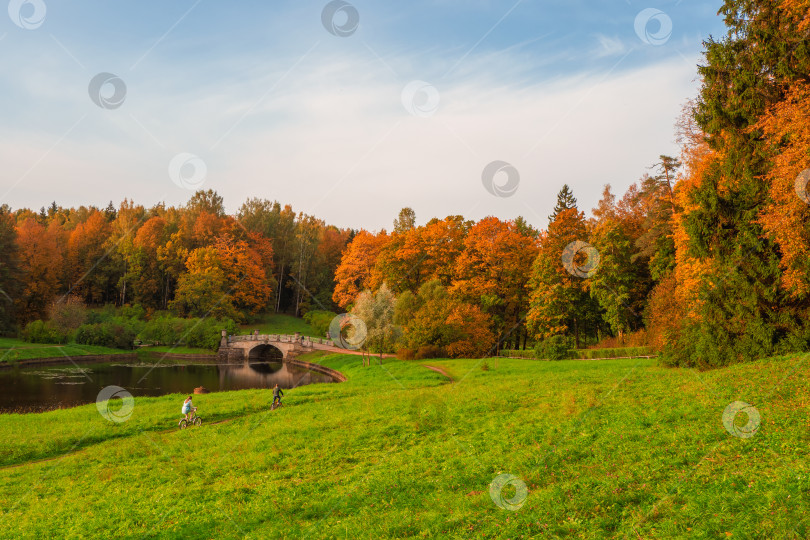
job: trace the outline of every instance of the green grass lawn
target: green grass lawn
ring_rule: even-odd
[[[662,368],[652,359],[545,362],[516,359],[422,361],[446,371],[455,383],[417,363],[392,360],[364,369],[358,357],[318,354],[307,357],[347,374],[347,383],[304,386],[287,392],[282,410],[269,412],[270,392],[245,391],[195,396],[203,427],[177,431],[181,395],[137,399],[129,421],[118,424],[104,420],[93,405],[33,415],[0,415],[0,538],[87,537],[155,538],[806,538],[810,533],[810,464],[806,458],[810,432],[806,405],[810,402],[809,355],[776,358],[709,372]],[[739,399],[755,405],[761,416],[761,429],[751,438],[732,437],[723,426],[722,413],[728,404]],[[528,493],[517,511],[502,509],[490,497],[490,483],[504,472],[524,482]],[[500,496],[511,500],[516,489],[506,486]]]
[[[39,358],[70,357],[100,354],[117,354],[133,352],[129,351],[99,346],[73,344],[61,345],[56,345],[29,343],[21,340],[10,338],[0,338],[0,362],[12,362],[20,360]]]
[[[288,315],[280,314],[266,314],[261,316],[261,319],[256,323],[240,326],[240,334],[250,334],[255,330],[259,330],[260,334],[284,334],[288,335],[298,332],[305,336],[318,337],[324,337],[317,335],[310,325],[306,323],[303,319]]]

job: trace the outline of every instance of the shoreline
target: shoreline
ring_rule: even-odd
[[[0,370],[5,369],[22,368],[49,365],[57,366],[60,365],[69,365],[81,363],[103,363],[106,361],[122,359],[123,360],[137,360],[137,353],[133,352],[131,353],[90,355],[37,358],[19,360],[11,362],[6,362],[0,363]]]
[[[208,354],[194,353],[172,353],[153,351],[134,350],[134,351],[115,354],[93,354],[77,356],[66,355],[59,357],[45,357],[24,359],[0,363],[0,370],[49,365],[53,366],[86,363],[97,363],[123,361],[138,361],[143,354],[152,355],[161,359],[174,360],[189,362],[208,362],[210,359],[212,364],[217,364],[215,353]]]

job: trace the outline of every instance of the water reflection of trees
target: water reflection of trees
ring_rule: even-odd
[[[240,365],[218,365],[220,390],[226,390],[242,388],[271,388],[277,384],[282,388],[292,388],[306,384],[332,382],[331,376],[298,368],[289,364],[272,362],[274,363],[247,363]]]
[[[174,393],[190,394],[197,386],[203,386],[213,391],[255,388],[271,388],[276,384],[286,389],[313,383],[333,382],[329,376],[315,372],[310,372],[300,367],[280,362],[232,365],[197,364],[173,365],[141,365],[95,364],[78,370],[62,367],[17,369],[0,371],[0,412],[29,412],[94,403],[101,388],[112,385],[121,386],[134,396],[159,396]]]

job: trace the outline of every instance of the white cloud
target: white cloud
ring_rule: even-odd
[[[616,37],[611,37],[600,34],[597,34],[598,45],[593,54],[598,58],[601,58],[615,56],[620,56],[626,53],[628,49],[620,38]]]
[[[244,85],[219,81],[212,73],[204,86],[185,82],[184,75],[166,67],[164,71],[130,77],[126,104],[113,112],[98,109],[83,95],[76,105],[55,111],[51,135],[25,134],[9,126],[0,130],[0,159],[4,164],[1,194],[37,164],[1,203],[38,208],[54,200],[63,205],[103,204],[129,197],[142,204],[185,202],[190,193],[177,188],[167,176],[168,161],[179,152],[197,153],[209,166],[205,186],[218,190],[232,212],[249,196],[273,198],[343,227],[389,228],[400,207],[413,206],[421,223],[435,216],[462,214],[474,220],[490,214],[509,219],[521,215],[543,228],[561,184],[569,183],[584,210],[595,206],[604,183],[612,183],[617,194],[638,178],[660,153],[675,153],[671,128],[683,101],[695,93],[695,67],[680,58],[608,77],[604,73],[580,74],[538,84],[518,84],[533,67],[509,59],[508,55],[466,59],[464,79],[431,81],[442,95],[439,110],[430,118],[411,117],[401,105],[400,94],[408,79],[399,80],[376,59],[307,58],[285,76],[296,59],[278,60],[253,72]],[[521,173],[521,184],[516,196],[499,200],[481,186],[481,170],[492,160],[510,161]],[[72,123],[87,112],[87,116],[69,137],[47,152]],[[604,51],[618,46],[605,37]],[[408,58],[391,62],[406,65]]]

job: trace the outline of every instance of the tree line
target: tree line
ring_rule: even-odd
[[[660,156],[652,170],[618,199],[608,187],[588,220],[565,185],[545,231],[533,231],[523,220],[503,221],[491,217],[473,224],[456,215],[415,228],[406,210],[390,234],[361,231],[348,247],[336,274],[335,302],[348,307],[363,289],[372,291],[384,284],[405,304],[456,301],[484,315],[483,327],[492,334],[495,345],[524,346],[527,338],[554,344],[570,340],[573,346],[608,337],[641,341],[662,352],[668,363],[704,367],[722,365],[790,351],[807,351],[810,338],[810,128],[810,5],[806,0],[726,0],[720,10],[728,30],[724,37],[705,41],[699,95],[687,103],[676,125],[681,157]],[[424,316],[447,312],[434,305],[427,312],[399,309],[403,343],[413,346],[442,340],[424,329]]]
[[[807,350],[810,337],[810,188],[810,11],[806,0],[726,0],[721,9],[728,31],[723,38],[706,40],[699,95],[686,104],[675,128],[682,155],[651,160],[649,172],[618,197],[608,185],[588,218],[568,186],[563,186],[545,228],[539,230],[520,217],[511,221],[489,216],[476,222],[460,216],[437,217],[418,227],[412,209],[402,209],[389,231],[342,230],[276,202],[250,198],[233,217],[225,214],[221,197],[211,191],[196,193],[185,206],[144,208],[126,200],[119,207],[64,209],[55,204],[38,212],[0,208],[0,324],[6,331],[47,315],[49,304],[70,295],[89,305],[138,303],[149,311],[169,310],[180,316],[210,315],[242,320],[267,309],[299,315],[315,310],[352,310],[368,322],[371,341],[377,348],[459,356],[480,356],[505,348],[643,344],[662,352],[667,363],[711,367],[789,351]]]
[[[49,318],[55,304],[71,301],[90,306],[110,305],[141,305],[147,314],[168,311],[182,317],[228,318],[243,322],[260,312],[276,311],[300,314],[313,306],[332,307],[332,277],[346,243],[353,234],[276,202],[254,199],[245,202],[234,217],[226,214],[221,196],[210,190],[196,192],[183,207],[167,207],[161,203],[148,209],[125,199],[116,210],[112,203],[105,209],[92,207],[66,208],[54,204],[37,212],[27,209],[12,210],[6,205],[0,207],[0,329],[9,334],[32,321]]]

